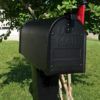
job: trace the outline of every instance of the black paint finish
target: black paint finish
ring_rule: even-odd
[[[21,31],[20,38],[20,51],[31,63],[36,65],[37,66],[36,68],[42,71],[47,75],[61,74],[64,73],[80,73],[85,72],[85,68],[86,52],[86,33],[83,26],[82,25],[76,18],[77,17],[73,14],[68,14],[70,15],[66,15],[59,18],[54,19],[38,20],[34,20],[27,22],[24,26]]]

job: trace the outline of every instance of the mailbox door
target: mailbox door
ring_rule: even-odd
[[[70,20],[66,17],[67,16],[58,19],[53,25],[50,32],[49,41],[49,45],[48,50],[49,54],[48,59],[49,59],[48,61],[48,65],[50,65],[51,74],[62,73],[75,73],[84,72],[85,70],[85,61],[86,57],[85,59],[86,51],[86,32],[85,32],[83,27],[81,23],[75,18],[77,17],[73,15]]]

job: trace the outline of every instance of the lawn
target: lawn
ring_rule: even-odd
[[[20,54],[19,56],[18,47],[18,42],[4,42],[0,43],[0,100],[32,100],[32,98],[29,92],[29,84],[31,81],[31,69],[28,63],[27,64],[25,60]]]
[[[82,75],[83,74],[76,74],[72,76],[74,76],[73,79],[73,89],[75,100],[100,100],[100,42],[98,41],[93,40],[89,40],[87,43],[87,60],[86,69],[86,73]]]
[[[31,81],[31,70],[30,66],[27,62],[18,52],[18,42],[12,42],[9,41],[0,43],[0,100],[32,100],[32,98],[29,92],[29,85]],[[73,95],[75,99],[76,100],[100,100],[100,42],[93,40],[88,40],[87,45],[87,58],[86,73],[84,74],[76,74],[72,75],[73,87]]]

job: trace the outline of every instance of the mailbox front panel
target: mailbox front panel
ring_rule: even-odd
[[[50,46],[48,50],[49,50],[49,57],[48,59],[51,71],[51,73],[75,73],[84,72],[85,70],[85,59],[86,59],[85,57],[86,53],[85,55],[86,45],[86,32],[85,32],[83,27],[79,21],[77,20],[75,16],[72,17],[74,18],[70,20],[68,19],[66,18],[68,17],[64,17],[55,22],[55,23],[52,27],[50,33],[49,42],[49,46]]]

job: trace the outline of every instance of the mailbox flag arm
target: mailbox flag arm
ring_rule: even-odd
[[[85,20],[85,14],[87,1],[85,0],[83,0],[83,3],[78,7],[77,18],[84,26]]]

